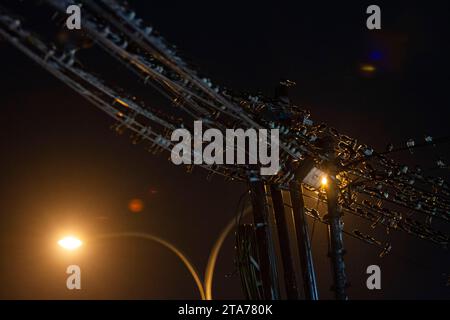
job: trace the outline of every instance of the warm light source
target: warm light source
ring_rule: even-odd
[[[363,64],[360,68],[361,71],[367,73],[374,73],[376,70],[375,66],[368,64]]]
[[[306,175],[303,179],[303,183],[304,183],[317,189],[321,187],[321,177],[325,176],[325,172],[324,172],[316,167],[311,167]]]
[[[58,245],[67,250],[74,250],[78,248],[82,245],[82,241],[75,237],[71,236],[67,236],[58,241]]]
[[[323,176],[321,179],[321,183],[324,188],[327,184],[328,182],[328,181],[326,176]]]

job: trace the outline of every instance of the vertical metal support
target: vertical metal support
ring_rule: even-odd
[[[296,232],[299,253],[302,270],[303,282],[305,294],[305,298],[308,300],[318,300],[318,294],[311,247],[308,229],[304,208],[304,203],[301,184],[296,178],[290,184],[290,194]]]
[[[329,255],[331,262],[334,284],[332,288],[335,292],[335,296],[337,300],[349,300],[346,292],[347,284],[347,280],[345,270],[344,256],[345,252],[343,241],[343,223],[341,217],[341,209],[338,203],[338,188],[335,175],[333,174],[329,176],[327,188],[327,195],[328,215],[324,217],[328,223]]]
[[[269,212],[267,204],[266,193],[264,184],[258,177],[250,177],[250,190],[253,212],[258,253],[263,290],[265,299],[270,300],[276,300],[280,299],[278,277],[276,267],[276,261],[275,250],[269,223]]]
[[[286,292],[288,300],[299,300],[299,295],[295,273],[294,261],[292,257],[289,236],[289,231],[286,219],[283,200],[282,193],[278,185],[271,185],[270,188],[271,197],[274,211],[274,215],[278,234],[283,269]]]

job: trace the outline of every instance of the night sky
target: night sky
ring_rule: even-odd
[[[132,145],[127,134],[118,137],[110,128],[114,121],[2,40],[0,44],[0,82],[1,104],[0,131],[0,299],[197,299],[198,295],[193,281],[174,255],[154,244],[140,240],[124,239],[96,241],[71,254],[61,252],[54,242],[64,233],[73,232],[86,237],[107,232],[126,231],[150,232],[171,241],[190,256],[202,273],[211,247],[220,231],[235,214],[238,201],[247,186],[217,177],[207,182],[205,172],[196,167],[191,175],[168,161],[168,154],[152,156],[141,145]],[[427,134],[437,137],[449,135],[450,22],[450,3],[442,1],[416,3],[396,1],[376,2],[382,10],[382,31],[370,31],[365,26],[367,6],[372,3],[301,1],[227,1],[131,1],[138,13],[158,30],[201,70],[216,82],[241,91],[262,92],[271,96],[279,79],[288,78],[298,83],[291,93],[292,102],[311,110],[315,122],[324,122],[379,149],[383,149],[389,142],[401,144],[411,138],[420,138]],[[450,286],[446,286],[450,271],[449,252],[436,246],[402,234],[378,232],[379,237],[392,240],[392,253],[381,260],[377,249],[351,238],[345,237],[347,270],[351,286],[348,291],[350,299],[450,299]],[[214,297],[219,298],[244,298],[234,264],[234,238],[229,237],[221,254],[214,281]],[[326,227],[317,224],[313,242],[321,298],[332,298],[330,269],[326,255]],[[68,264],[80,264],[82,271],[82,291],[67,291],[65,269]],[[382,291],[370,291],[365,287],[366,267],[372,264],[380,264],[382,272]],[[116,61],[98,58],[98,65],[110,63],[110,69],[133,80]],[[139,213],[129,212],[128,203],[133,198],[142,199],[145,208]],[[145,92],[142,86],[135,90],[149,99],[160,102],[161,98]],[[357,227],[362,221],[345,216],[346,227]],[[361,70],[362,65],[373,65],[376,70],[369,74]],[[432,158],[432,153],[421,153],[418,158]]]

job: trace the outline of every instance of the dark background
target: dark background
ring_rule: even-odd
[[[111,231],[138,231],[151,232],[170,240],[190,256],[202,273],[210,249],[219,232],[235,213],[237,202],[246,186],[215,178],[209,183],[200,168],[189,174],[168,162],[166,156],[152,156],[139,146],[132,145],[126,136],[116,136],[110,129],[112,120],[44,71],[3,40],[0,44],[0,91],[1,95],[0,140],[0,298],[9,299],[87,298],[104,299],[179,299],[199,297],[189,275],[173,255],[151,243],[129,239],[97,241],[70,255],[59,250],[54,243],[62,233],[74,232],[84,237]],[[281,77],[296,81],[297,85],[292,91],[292,102],[310,109],[315,122],[325,122],[378,148],[384,148],[388,142],[403,143],[410,138],[421,138],[425,134],[444,136],[449,134],[449,97],[450,48],[449,3],[443,1],[403,2],[397,1],[377,2],[382,11],[382,31],[370,31],[365,26],[367,6],[373,3],[301,1],[132,1],[140,16],[150,23],[216,82],[239,90],[260,91],[270,95]],[[379,260],[377,249],[346,237],[348,275],[352,285],[348,290],[352,299],[450,299],[450,287],[446,285],[450,270],[449,252],[407,236],[392,234],[386,237],[382,231],[381,237],[392,239],[393,254]],[[229,238],[220,257],[215,279],[214,295],[218,298],[243,298],[233,263],[235,239]],[[332,298],[329,288],[331,281],[326,251],[326,235],[324,226],[317,226],[313,241],[321,298]],[[82,266],[82,291],[70,291],[65,288],[65,267],[72,263]],[[365,285],[366,267],[372,264],[380,264],[382,272],[382,291],[368,291]],[[128,203],[133,197],[143,199],[145,207],[141,213],[130,213]],[[360,70],[363,63],[375,66],[376,72],[368,73]],[[346,226],[357,226],[361,222],[346,216]]]

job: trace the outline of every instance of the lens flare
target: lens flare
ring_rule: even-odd
[[[365,64],[361,66],[360,69],[362,72],[370,74],[375,72],[376,71],[376,67],[372,65],[368,64]]]
[[[135,198],[130,201],[128,205],[129,210],[134,213],[138,213],[144,210],[144,204],[142,200],[137,198]]]

